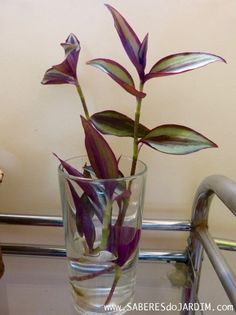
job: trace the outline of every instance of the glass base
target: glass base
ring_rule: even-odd
[[[71,290],[73,297],[75,307],[78,313],[82,315],[87,314],[95,315],[98,314],[114,315],[117,314],[126,314],[126,306],[132,302],[134,295],[134,290],[136,282],[136,275],[135,268],[136,270],[135,257],[134,261],[129,264],[126,268],[122,270],[122,275],[117,284],[113,294],[111,300],[108,305],[104,305],[106,300],[109,295],[114,279],[114,271],[109,272],[103,275],[101,275],[95,278],[82,281],[75,281],[77,280],[71,281]],[[76,264],[69,264],[70,268],[70,274],[82,274],[78,271],[82,267],[86,270],[85,273],[87,274],[91,274],[91,269],[89,273],[88,271],[92,266]],[[93,266],[93,271],[94,271],[95,266]]]

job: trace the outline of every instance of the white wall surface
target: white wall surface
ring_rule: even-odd
[[[72,31],[80,39],[82,48],[78,68],[79,79],[84,90],[91,112],[111,109],[123,112],[130,116],[134,115],[135,99],[129,95],[107,76],[98,70],[86,65],[85,62],[96,57],[106,57],[119,61],[135,76],[135,71],[124,51],[114,28],[111,15],[105,7],[102,0],[49,0],[2,0],[0,4],[0,36],[1,40],[0,59],[0,166],[6,173],[4,184],[0,187],[0,212],[8,212],[49,214],[60,214],[59,190],[57,180],[57,162],[51,153],[55,152],[64,158],[85,153],[80,118],[82,108],[73,86],[42,86],[40,82],[46,69],[64,59],[63,49],[59,46]],[[213,174],[223,174],[236,180],[236,126],[235,122],[236,112],[236,2],[232,0],[129,0],[125,1],[110,0],[106,1],[119,10],[127,19],[141,39],[149,32],[148,70],[159,59],[169,54],[186,51],[202,51],[215,53],[225,58],[229,64],[217,63],[183,75],[149,80],[144,91],[148,94],[143,103],[141,121],[151,128],[163,123],[174,123],[186,125],[207,136],[219,145],[219,149],[206,150],[187,156],[176,156],[164,155],[149,148],[144,148],[140,157],[149,165],[145,212],[145,216],[156,218],[190,218],[192,200],[197,187],[204,177]],[[211,224],[214,234],[231,238],[235,237],[235,219],[216,201],[214,211],[211,216]],[[109,137],[110,143],[117,153],[131,154],[132,140]]]

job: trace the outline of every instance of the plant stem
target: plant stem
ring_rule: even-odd
[[[133,150],[133,154],[131,170],[130,174],[131,176],[135,174],[138,157],[140,149],[138,145],[138,131],[140,116],[141,112],[142,98],[138,97],[137,98],[137,103],[135,115],[134,132]],[[116,223],[117,226],[122,226],[129,204],[129,202],[130,198],[126,198],[124,202],[122,210],[119,213]],[[140,92],[143,92],[144,83],[140,80]],[[128,188],[130,191],[132,183],[132,179],[129,183]]]
[[[136,167],[138,158],[139,151],[138,146],[138,130],[140,117],[141,111],[142,99],[141,97],[137,97],[137,103],[135,115],[134,133],[133,150],[133,159],[131,168],[131,172],[130,174],[131,176],[135,174]],[[143,86],[144,86],[143,82],[140,82],[140,92],[143,92]]]
[[[134,132],[133,151],[133,156],[131,170],[130,174],[131,176],[135,174],[138,157],[140,149],[138,145],[138,130],[140,117],[141,111],[142,99],[141,97],[137,97],[137,103],[135,115]],[[122,211],[120,211],[116,224],[118,226],[122,226],[125,216],[127,209],[129,205],[129,199],[131,198],[127,198],[124,203],[123,206]],[[144,83],[140,80],[140,92],[143,92]],[[131,189],[132,181],[130,181],[128,187],[129,191]]]
[[[112,200],[108,200],[107,203],[104,213],[103,222],[102,233],[102,237],[101,242],[99,248],[99,250],[105,250],[107,246],[108,239],[110,230],[111,219],[112,211]]]
[[[90,117],[86,103],[85,98],[80,85],[78,81],[77,80],[76,87],[77,91],[80,97],[82,105],[84,110],[85,116],[89,121]]]
[[[107,298],[104,304],[104,305],[108,305],[109,304],[111,300],[117,284],[121,276],[122,272],[121,268],[117,265],[115,267],[115,274],[113,283],[111,289]]]

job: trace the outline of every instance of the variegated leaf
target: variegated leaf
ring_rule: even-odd
[[[163,153],[178,155],[188,154],[204,149],[208,148],[217,147],[217,145],[207,138],[199,133],[187,127],[179,125],[173,125],[162,125],[155,128],[150,131],[144,138],[139,141],[144,143],[157,150]]]
[[[98,112],[91,116],[91,120],[93,124],[101,133],[106,134],[113,135],[121,137],[133,137],[134,135],[134,122],[132,119],[125,115],[115,111],[108,110],[106,111]],[[149,131],[150,130],[141,124],[139,124],[138,133],[138,138],[142,138],[146,136],[148,133]]]
[[[115,9],[111,6],[107,4],[106,5],[113,17],[115,26],[115,27],[117,31],[124,48],[129,58],[136,68],[140,76],[144,75],[144,70],[140,62],[139,54],[141,43],[138,37],[134,31],[122,15]]]
[[[42,81],[42,84],[72,84],[76,85],[77,81],[76,69],[80,51],[80,43],[76,36],[74,34],[70,34],[64,43],[61,44],[65,51],[65,60],[61,63],[57,65],[52,66],[51,68],[47,70]]]
[[[203,67],[211,63],[219,61],[226,62],[222,57],[212,54],[208,53],[196,52],[185,52],[183,53],[179,53],[167,56],[158,61],[151,69],[149,73],[145,77],[145,81],[146,81],[154,77],[158,77],[165,76],[174,75],[193,70],[198,68]]]
[[[101,70],[106,73],[115,81],[121,86],[128,92],[137,97],[144,97],[146,94],[135,89],[135,85],[133,80],[131,76],[127,70],[122,66],[118,63],[112,60],[103,58],[97,58],[86,63],[90,65],[91,65]]]

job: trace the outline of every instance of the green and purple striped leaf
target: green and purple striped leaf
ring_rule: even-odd
[[[114,24],[119,36],[125,50],[129,58],[136,68],[141,78],[144,74],[144,70],[140,62],[139,52],[140,50],[141,43],[138,37],[134,31],[122,15],[115,9],[111,6],[107,4],[106,5],[107,9],[108,8],[112,15],[114,20]]]
[[[107,142],[97,130],[93,127],[91,123],[81,116],[82,124],[84,129],[85,135],[85,143],[86,149],[90,163],[98,178],[103,179],[116,178],[119,176],[118,163],[114,154]]]
[[[90,60],[87,64],[91,65],[101,70],[106,73],[115,81],[128,92],[137,97],[143,98],[146,94],[135,89],[135,85],[133,80],[131,76],[127,70],[122,66],[118,63],[112,60],[103,58],[97,58],[99,59]]]
[[[144,138],[139,141],[146,144],[154,149],[164,153],[178,155],[182,155],[192,153],[204,149],[208,148],[217,147],[217,145],[207,138],[199,133],[187,127],[173,124],[174,125],[162,125],[155,128],[150,131]]]
[[[65,42],[61,44],[65,51],[65,60],[60,64],[52,66],[51,68],[47,70],[42,81],[42,84],[72,84],[76,85],[77,81],[77,76],[76,71],[80,50],[80,43],[76,36],[75,35],[71,33],[68,37]]]
[[[226,62],[222,57],[212,54],[208,53],[196,52],[185,52],[183,53],[179,53],[167,56],[160,60],[152,67],[150,71],[145,77],[145,81],[155,77],[159,77],[179,74],[185,72],[193,70],[198,68],[203,67],[211,63],[219,61]]]
[[[104,111],[93,114],[90,118],[93,124],[101,133],[111,135],[122,137],[133,137],[134,135],[134,120],[123,114],[115,111],[109,110],[105,111]],[[141,124],[139,124],[138,133],[138,138],[142,138],[146,136],[149,132],[150,130]]]

